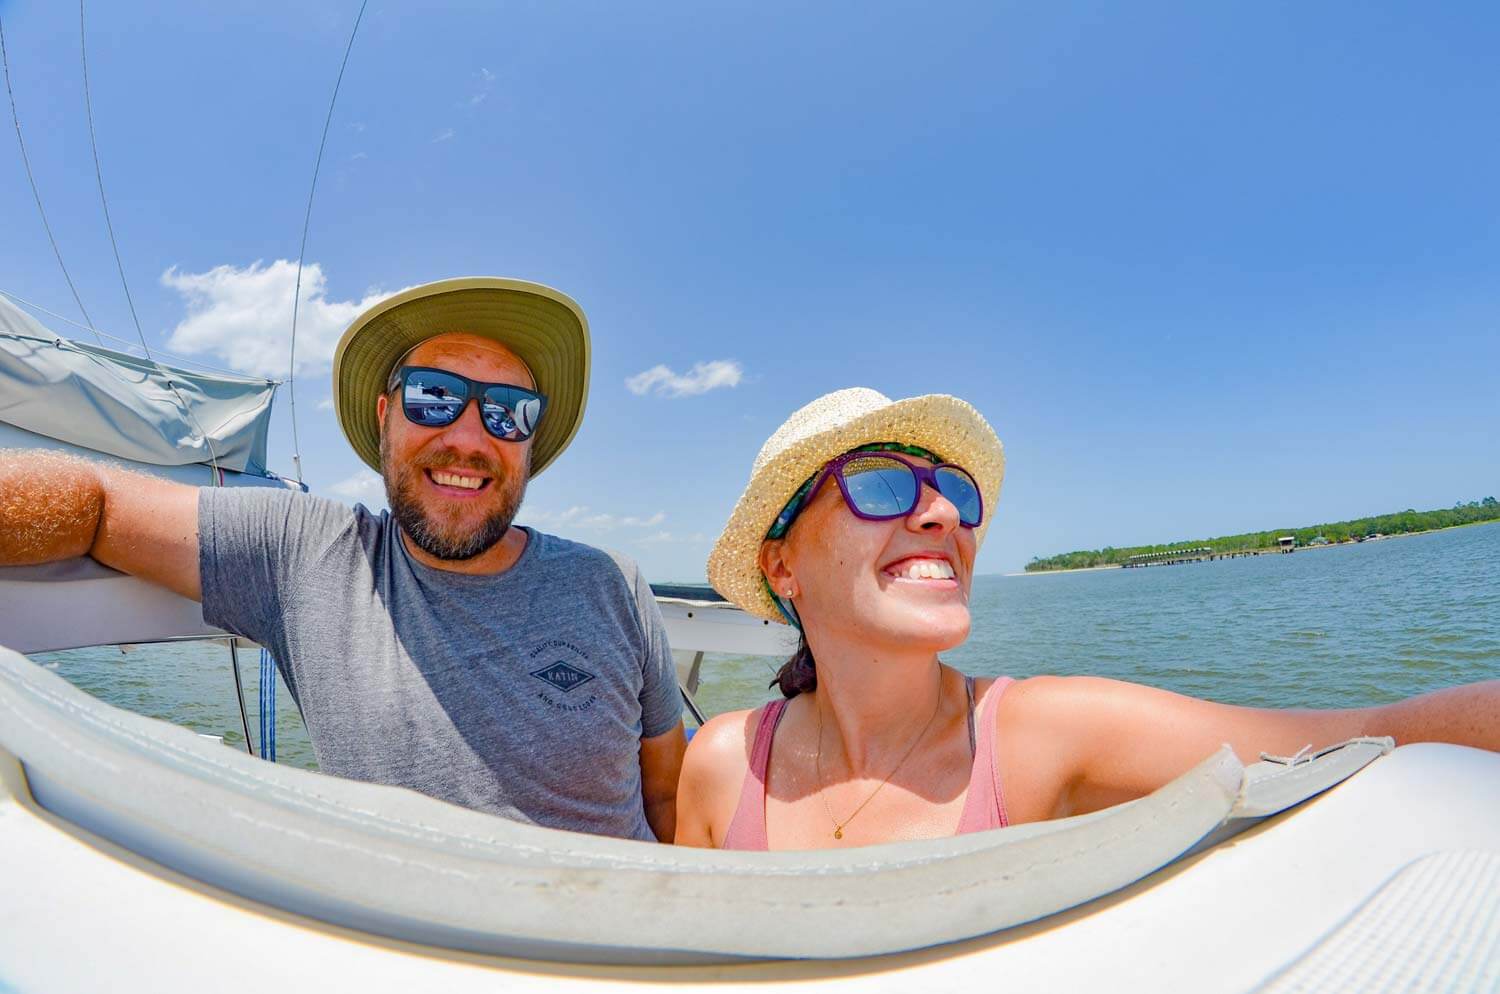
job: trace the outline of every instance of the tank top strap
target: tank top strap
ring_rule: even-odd
[[[1005,807],[996,754],[996,714],[1001,697],[1014,680],[1003,676],[996,679],[984,695],[978,711],[977,736],[967,796],[957,830],[958,834],[1008,826],[1009,822]]]
[[[967,728],[969,749],[971,758],[976,754],[975,703],[975,679],[967,673],[964,677],[967,702]]]
[[[759,851],[769,848],[765,812],[766,782],[772,744],[776,728],[785,712],[788,701],[783,699],[770,702],[761,708],[753,739],[750,758],[737,807],[719,848]]]

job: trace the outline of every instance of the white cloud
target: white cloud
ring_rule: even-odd
[[[363,468],[351,476],[329,487],[328,492],[333,496],[347,503],[360,503],[373,507],[384,506],[386,493],[383,480],[379,475],[367,468]]]
[[[368,159],[367,153],[363,151],[360,151],[353,154],[350,158],[351,161],[355,161]]]
[[[517,515],[518,520],[524,523],[546,527],[557,527],[571,523],[580,516],[587,513],[587,508],[582,506],[573,506],[561,511],[551,511],[523,506]]]
[[[645,395],[654,391],[658,395],[677,397],[699,395],[721,387],[736,387],[741,381],[744,371],[739,363],[731,360],[713,360],[696,363],[688,373],[679,375],[665,365],[658,365],[628,378],[625,382],[628,389],[636,395]]]
[[[662,530],[635,540],[634,544],[647,546],[658,545],[694,545],[703,544],[708,541],[708,536],[700,531],[686,535],[681,535],[668,531]]]
[[[321,411],[329,411],[334,410],[335,406],[334,400],[331,396],[320,401],[317,405],[317,409]]]
[[[183,355],[209,355],[244,373],[281,378],[287,373],[290,344],[293,293],[296,282],[296,262],[279,260],[267,265],[258,260],[243,268],[224,264],[203,273],[183,273],[172,267],[162,274],[160,282],[183,296],[188,316],[173,329],[166,348]],[[371,290],[360,300],[337,301],[326,298],[326,278],[319,264],[311,262],[303,269],[296,344],[296,373],[328,368],[339,337],[356,316],[388,295],[384,290]]]
[[[441,143],[450,140],[454,137],[456,132],[452,128],[445,129],[430,140],[432,144]]]
[[[477,90],[469,97],[469,106],[476,106],[486,100],[497,76],[486,68],[481,67],[475,75],[479,81]]]
[[[634,517],[626,517],[619,519],[619,524],[630,527],[653,527],[660,524],[665,520],[666,516],[664,512],[659,511],[646,518]]]
[[[660,510],[649,516],[622,516],[601,512],[593,512],[585,505],[575,505],[560,511],[538,510],[523,508],[517,518],[523,523],[539,527],[557,529],[582,529],[596,531],[611,531],[623,528],[649,528],[658,526],[667,519],[665,513]]]

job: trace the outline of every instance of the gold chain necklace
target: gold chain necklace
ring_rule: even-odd
[[[822,708],[818,706],[818,743],[815,762],[820,792],[825,810],[835,827],[833,834],[834,839],[843,839],[843,830],[874,798],[902,767],[930,728],[940,710],[943,696],[942,677],[942,667],[939,663],[938,672],[937,700],[932,714],[917,736],[908,747],[902,757],[891,771],[874,790],[854,810],[842,823],[835,818],[828,803],[828,793],[821,767],[821,752],[823,737],[823,717]]]

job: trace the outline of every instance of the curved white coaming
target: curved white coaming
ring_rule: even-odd
[[[344,781],[253,760],[169,725],[107,707],[13,652],[0,650],[0,976],[0,983],[19,990],[97,990],[99,963],[109,963],[112,990],[157,990],[194,985],[229,991],[319,978],[368,991],[493,989],[499,970],[507,989],[684,987],[750,980],[773,987],[816,978],[830,988],[965,990],[1001,977],[1046,990],[1250,990],[1303,955],[1405,866],[1434,852],[1500,850],[1500,792],[1479,788],[1500,781],[1500,755],[1456,747],[1407,746],[1337,788],[1235,839],[1173,863],[1188,846],[1220,843],[1252,819],[1313,796],[1390,749],[1389,740],[1361,741],[1306,764],[1252,767],[1247,781],[1232,756],[1222,753],[1153,797],[1087,817],[961,837],[832,853],[725,854],[598,838],[510,823],[395,788]],[[745,962],[768,957],[836,958],[831,961]],[[246,966],[245,949],[266,951]]]
[[[749,854],[692,850],[553,831],[463,810],[399,788],[346,781],[254,760],[170,725],[108,707],[13,653],[0,653],[0,745],[20,759],[36,802],[69,822],[200,881],[260,903],[341,926],[445,949],[565,961],[620,962],[698,962],[750,957],[858,957],[908,950],[983,934],[1045,916],[1124,886],[1174,859],[1228,818],[1241,786],[1242,768],[1227,749],[1150,798],[1093,816],[957,838],[830,853]]]
[[[576,966],[446,952],[369,936],[270,909],[185,877],[59,820],[31,800],[17,760],[0,750],[0,921],[0,978],[17,991],[97,991],[104,975],[115,992],[170,990],[263,991],[270,985],[321,983],[373,994],[419,990],[549,992],[726,991],[726,986],[763,991],[966,991],[997,988],[1067,992],[1194,990],[1208,993],[1252,991],[1332,934],[1403,868],[1435,852],[1500,850],[1500,796],[1475,787],[1500,778],[1500,755],[1457,747],[1419,745],[1400,748],[1346,783],[1215,849],[1178,863],[1104,899],[1027,926],[930,950],[866,959],[764,962],[713,966]],[[646,933],[658,926],[635,906],[619,903],[609,910]],[[823,932],[841,928],[837,914],[824,917]]]

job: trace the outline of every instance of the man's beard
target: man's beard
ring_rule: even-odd
[[[398,525],[420,549],[439,560],[466,561],[483,554],[504,538],[524,498],[527,474],[517,475],[507,472],[504,467],[476,459],[462,459],[443,452],[421,463],[394,464],[389,451],[388,436],[382,433],[381,448],[383,474],[388,504]],[[417,490],[425,469],[471,468],[488,476],[499,497],[499,506],[475,527],[456,525],[424,512]]]

